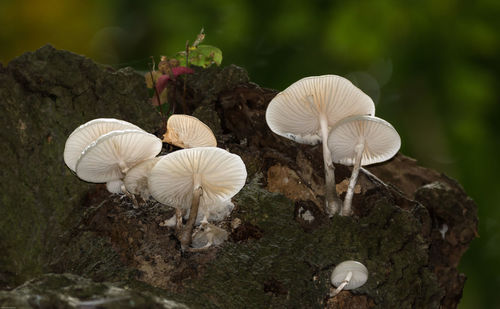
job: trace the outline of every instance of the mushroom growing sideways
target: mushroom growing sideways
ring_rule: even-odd
[[[346,216],[351,215],[352,211],[351,207],[353,194],[359,170],[362,165],[369,165],[385,161],[393,157],[399,151],[401,144],[401,140],[399,135],[392,125],[386,121],[380,118],[372,116],[354,116],[343,119],[332,129],[328,139],[328,147],[331,149],[334,162],[346,165],[353,165],[352,173],[341,212],[342,215]]]
[[[207,217],[212,205],[228,200],[241,190],[245,183],[247,174],[245,165],[239,156],[215,147],[199,147],[176,151],[164,156],[152,169],[148,179],[149,190],[154,198],[161,203],[180,209],[190,209],[189,217],[185,227],[180,236],[181,245],[183,250],[187,249],[191,242],[193,227],[200,207]]]
[[[162,143],[160,139],[153,135],[141,130],[115,130],[101,136],[85,148],[82,153],[76,164],[76,172],[78,177],[85,181],[97,183],[106,183],[108,190],[113,193],[123,193],[123,184],[122,180],[130,168],[143,161],[154,157],[161,151]]]
[[[349,260],[339,263],[334,269],[331,276],[331,282],[337,289],[329,296],[333,297],[343,290],[348,290],[355,289],[365,284],[368,278],[368,271],[366,267],[361,263],[356,261]]]
[[[325,174],[325,211],[331,215],[338,212],[342,204],[335,190],[335,184],[334,167],[330,151],[327,146],[327,140],[330,128],[343,118],[354,115],[374,115],[375,107],[371,98],[356,87],[348,80],[335,74],[304,78],[296,82],[273,98],[266,110],[266,121],[271,130],[275,133],[300,143],[315,145],[321,142],[322,144]]]
[[[66,164],[72,171],[76,172],[76,164],[81,155],[83,150],[91,143],[101,136],[112,131],[129,129],[142,130],[137,126],[125,121],[111,118],[99,118],[90,121],[76,128],[70,135],[66,141],[64,151],[64,160]]]
[[[183,148],[206,147],[215,147],[217,144],[215,136],[209,127],[197,118],[189,115],[175,114],[168,119],[167,126],[167,130],[163,138],[163,141],[174,145]]]

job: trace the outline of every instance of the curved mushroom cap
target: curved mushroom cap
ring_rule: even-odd
[[[337,265],[334,269],[331,276],[331,282],[336,288],[345,280],[348,273],[352,271],[352,277],[347,285],[342,289],[347,290],[355,289],[365,284],[368,278],[368,271],[366,267],[361,263],[356,261],[348,260],[350,261],[345,261]]]
[[[76,172],[78,177],[85,181],[99,183],[113,180],[122,179],[125,173],[132,167],[140,162],[154,157],[161,151],[162,143],[160,139],[153,135],[141,130],[116,130],[103,135],[86,147],[76,165]]]
[[[393,157],[399,151],[401,144],[401,140],[399,135],[392,125],[386,121],[380,118],[372,116],[352,116],[341,121],[335,126],[331,130],[328,140],[328,146],[332,154],[333,162],[348,165],[353,165],[355,160],[355,146],[364,141],[364,149],[361,161],[361,165],[367,165],[385,161]]]
[[[176,151],[165,156],[152,168],[148,181],[150,193],[159,202],[181,209],[190,209],[193,191],[201,185],[203,192],[200,201],[200,208],[207,207],[229,199],[242,189],[245,183],[247,174],[245,165],[239,156],[215,147],[200,147]]]
[[[300,143],[315,145],[321,141],[320,130],[320,113],[325,115],[329,126],[332,126],[341,119],[352,115],[374,115],[375,107],[371,98],[356,87],[348,80],[342,77],[334,75],[323,75],[325,76],[306,77],[296,82],[273,98],[266,110],[266,121],[271,130],[278,135],[286,137]]]
[[[209,127],[195,117],[187,115],[175,114],[168,119],[167,126],[167,131],[164,136],[163,141],[177,146],[183,148],[206,147],[216,147],[217,143],[214,135]]]
[[[156,157],[142,161],[134,166],[127,172],[123,181],[127,191],[133,194],[139,195],[146,199],[150,196],[148,185],[148,177],[150,172],[153,167],[162,157]]]
[[[102,135],[115,130],[122,130],[129,129],[142,130],[142,129],[128,122],[111,118],[99,118],[90,121],[76,128],[70,135],[66,141],[64,151],[64,160],[66,164],[72,171],[76,171],[76,164],[84,149],[91,143]]]

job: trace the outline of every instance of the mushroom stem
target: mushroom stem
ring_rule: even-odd
[[[181,249],[184,251],[189,248],[192,240],[192,233],[195,221],[197,217],[200,199],[201,195],[202,195],[203,191],[202,187],[197,187],[193,192],[192,204],[190,210],[189,218],[183,231],[180,238],[181,245]]]
[[[125,174],[127,173],[130,168],[128,168],[128,167],[124,161],[120,161],[118,164],[120,168],[122,173]]]
[[[183,215],[184,215],[182,210],[177,208],[176,209],[176,214],[175,212],[176,220],[176,229],[177,231],[181,231],[183,224]]]
[[[352,200],[357,179],[361,165],[361,161],[365,146],[363,141],[356,145],[355,150],[355,160],[352,172],[344,202],[341,213],[342,216],[350,216],[352,213]]]
[[[330,217],[339,212],[342,206],[342,202],[338,196],[335,187],[335,174],[334,176],[335,169],[330,151],[328,147],[327,138],[328,140],[328,123],[327,119],[325,115],[320,115],[320,123],[322,140],[323,154],[325,174],[325,211]]]
[[[377,184],[384,186],[382,187],[388,188],[388,185],[383,181],[375,175],[368,170],[362,167],[360,169],[361,173],[362,172],[373,182],[379,183]]]
[[[330,294],[331,297],[333,297],[335,296],[342,291],[347,284],[349,284],[350,281],[352,277],[353,273],[350,271],[349,271],[346,276],[344,280],[342,282],[333,293]]]
[[[134,194],[130,193],[126,188],[124,184],[122,184],[121,187],[121,191],[132,200],[133,204],[133,208],[137,209],[138,207],[139,209],[139,205],[136,199]]]

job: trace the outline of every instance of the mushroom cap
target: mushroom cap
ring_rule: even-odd
[[[148,186],[148,177],[150,172],[152,168],[162,157],[156,157],[149,159],[145,160],[132,167],[126,174],[123,181],[127,191],[133,194],[140,195],[144,198],[148,198],[150,194]]]
[[[198,147],[176,151],[166,155],[152,168],[148,181],[150,193],[158,202],[180,209],[190,209],[194,190],[201,186],[203,190],[199,206],[201,210],[204,206],[210,209],[211,205],[217,205],[218,202],[228,200],[242,189],[245,183],[247,174],[245,165],[239,156],[215,147]]]
[[[66,164],[72,171],[76,171],[76,164],[82,153],[85,148],[99,137],[109,132],[116,130],[122,130],[129,129],[142,130],[142,129],[128,122],[121,120],[110,118],[99,118],[90,121],[76,128],[70,135],[66,141],[64,151],[64,160]]]
[[[181,114],[174,114],[168,119],[167,126],[167,131],[164,136],[163,141],[177,146],[183,148],[206,147],[216,147],[217,144],[216,139],[210,128],[205,124],[195,117]]]
[[[366,267],[361,263],[353,260],[349,260],[341,263],[336,266],[333,271],[331,277],[331,283],[337,288],[345,279],[348,273],[352,271],[352,277],[348,284],[342,289],[347,290],[355,289],[365,284],[368,278],[368,271]]]
[[[328,139],[328,146],[332,154],[332,158],[333,162],[348,165],[353,165],[355,160],[355,146],[364,140],[364,149],[361,160],[361,165],[367,165],[382,162],[391,158],[399,151],[401,144],[401,140],[399,135],[392,125],[383,119],[373,116],[353,116],[344,119],[331,129]]]
[[[103,182],[108,182],[112,180],[122,179],[127,171],[132,167],[140,162],[154,157],[161,151],[162,143],[160,139],[153,135],[141,130],[116,130],[103,135],[86,147],[83,152],[76,165],[76,172],[78,177],[85,181],[98,183]]]
[[[320,115],[324,114],[330,127],[343,118],[353,115],[374,115],[375,107],[371,98],[355,86],[348,80],[342,77],[334,75],[324,75],[304,78],[294,83],[274,97],[269,104],[266,111],[266,121],[271,130],[278,135],[286,137],[300,143],[309,144],[316,144],[321,142],[320,121]]]

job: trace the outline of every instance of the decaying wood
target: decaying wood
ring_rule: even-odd
[[[0,246],[7,254],[0,258],[0,286],[11,289],[24,280],[46,273],[70,273],[74,275],[47,275],[11,292],[0,292],[0,306],[21,301],[17,296],[48,280],[62,280],[70,285],[85,280],[85,286],[106,285],[119,287],[124,281],[134,294],[122,294],[130,300],[140,296],[141,301],[173,300],[193,308],[211,307],[228,308],[248,307],[301,308],[457,308],[466,277],[456,270],[461,257],[477,233],[477,208],[457,182],[435,171],[419,166],[415,160],[399,154],[388,162],[367,168],[388,186],[384,186],[361,172],[353,201],[354,216],[328,218],[319,210],[324,201],[324,174],[320,146],[301,145],[271,133],[265,122],[265,107],[277,92],[251,83],[245,71],[235,66],[197,70],[186,82],[186,108],[211,127],[216,134],[219,146],[241,156],[247,166],[248,183],[233,200],[236,206],[230,217],[218,224],[230,233],[229,240],[222,245],[200,252],[182,252],[174,229],[162,225],[176,211],[152,200],[144,202],[136,210],[129,198],[108,194],[103,185],[85,184],[64,167],[62,156],[65,139],[79,124],[96,117],[114,117],[133,122],[151,132],[161,133],[161,119],[149,103],[146,88],[132,71],[118,72],[96,65],[84,57],[45,47],[34,53],[24,55],[0,70],[0,95],[8,117],[2,125],[15,135],[2,134],[0,140],[13,151],[8,155],[0,181],[5,197],[0,212],[1,218],[12,218],[11,227],[14,232],[1,228]],[[370,273],[368,282],[359,289],[342,292],[332,299],[328,296],[332,287],[328,279],[334,266],[347,259],[358,260],[367,266]],[[350,168],[338,165],[336,169],[336,183],[340,184],[350,176]],[[183,101],[184,89],[171,92],[171,100]],[[36,193],[23,200],[17,192],[31,188]],[[95,296],[71,294],[83,301]],[[24,243],[16,242],[16,235],[23,235]],[[33,177],[26,188],[26,174]],[[343,199],[345,192],[340,186],[337,190]],[[138,97],[129,101],[133,89]],[[60,289],[61,284],[53,284],[52,289]],[[25,263],[18,263],[24,255]]]

